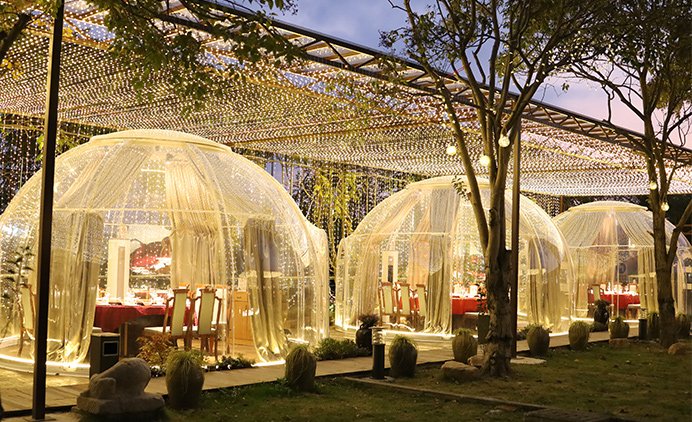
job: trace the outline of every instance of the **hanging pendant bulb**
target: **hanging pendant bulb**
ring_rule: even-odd
[[[456,146],[454,145],[449,145],[448,147],[447,145],[446,151],[447,155],[449,155],[451,156],[456,154],[457,152]]]
[[[510,142],[510,141],[507,135],[503,134],[502,134],[498,141],[498,142],[501,147],[505,147],[509,146]]]
[[[651,181],[649,184],[649,189],[653,191],[657,189],[658,187],[657,183],[655,181]]]
[[[668,211],[669,209],[670,208],[668,203],[667,202],[663,202],[661,205],[661,209],[664,211]]]
[[[490,157],[487,155],[482,155],[479,159],[479,163],[482,165],[487,167],[490,163]]]

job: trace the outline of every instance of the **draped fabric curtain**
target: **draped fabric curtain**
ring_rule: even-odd
[[[188,284],[192,289],[197,285],[215,285],[225,283],[225,265],[223,259],[224,242],[221,233],[221,225],[217,208],[217,202],[206,176],[190,159],[178,158],[167,163],[165,177],[166,197],[172,229],[170,237],[171,243],[171,288],[177,288],[181,283]]]
[[[287,311],[284,294],[281,285],[278,250],[274,237],[274,224],[272,220],[249,219],[244,229],[245,275],[247,280],[248,298],[250,307],[251,323],[255,345],[260,358],[271,361],[285,357],[287,353],[287,339],[285,331],[285,322]]]
[[[377,297],[379,284],[381,280],[381,268],[382,252],[390,247],[388,243],[394,248],[395,239],[390,238],[401,225],[405,219],[409,218],[416,201],[407,201],[395,209],[391,209],[383,215],[378,229],[367,236],[358,251],[351,251],[351,255],[357,256],[358,260],[352,263],[356,266],[352,296],[350,317],[348,321],[350,325],[358,325],[358,316],[365,313],[369,313],[379,305]],[[398,280],[389,280],[395,282]]]
[[[85,358],[88,351],[94,316],[100,266],[105,258],[104,225],[104,209],[110,208],[121,198],[128,187],[128,183],[121,183],[132,179],[148,155],[142,149],[123,143],[86,166],[72,185],[56,202],[54,209],[52,232],[51,285],[48,316],[48,360],[66,363],[80,362]],[[110,185],[110,189],[96,188]]]
[[[418,284],[426,284],[428,293],[427,304],[428,315],[425,321],[424,332],[439,333],[450,332],[452,323],[451,300],[452,285],[451,270],[453,266],[450,240],[455,236],[455,224],[460,208],[460,196],[454,188],[435,190],[430,192],[429,204],[426,208],[414,230],[415,235],[411,238],[409,265],[409,283],[413,285]]]

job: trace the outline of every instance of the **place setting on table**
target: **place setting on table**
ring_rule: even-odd
[[[107,293],[97,299],[94,316],[94,326],[105,332],[120,332],[123,343],[122,349],[126,354],[128,349],[129,325],[135,324],[143,326],[155,326],[163,324],[163,318],[166,312],[166,300],[168,296],[168,291],[147,292],[135,292],[126,294],[125,298],[111,298]]]

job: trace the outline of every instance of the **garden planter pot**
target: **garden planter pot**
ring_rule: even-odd
[[[168,392],[169,406],[175,409],[191,409],[197,407],[201,396],[202,389],[204,382],[204,372],[201,366],[195,366],[186,371],[173,369],[168,371],[166,375],[166,384]]]
[[[372,332],[370,328],[360,328],[356,331],[355,340],[355,344],[360,348],[367,349],[372,354]]]

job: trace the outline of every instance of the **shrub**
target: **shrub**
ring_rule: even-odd
[[[585,350],[588,343],[591,327],[590,325],[582,321],[575,321],[570,325],[568,334],[570,346],[572,350]]]
[[[534,325],[528,330],[527,335],[527,340],[530,352],[532,356],[543,356],[547,355],[549,348],[550,341],[549,332],[543,327],[538,325]]]
[[[596,332],[601,332],[606,331],[608,330],[608,326],[606,324],[598,322],[594,322],[591,326],[591,331]]]
[[[158,376],[164,374],[166,362],[171,352],[175,350],[169,333],[163,333],[150,336],[140,336],[137,340],[141,346],[137,357],[145,360],[152,370],[152,376]]]
[[[454,360],[463,363],[467,363],[469,358],[477,354],[477,348],[478,344],[471,331],[463,328],[455,331],[455,335],[452,339],[452,348],[454,355]]]
[[[629,332],[629,326],[620,315],[611,322],[609,326],[610,332],[610,339],[619,338],[628,338]]]
[[[361,323],[360,328],[362,329],[366,329],[377,325],[379,321],[379,316],[376,314],[361,314],[358,318]]]
[[[402,335],[396,335],[389,348],[390,374],[393,378],[404,377],[413,377],[415,373],[417,358],[417,348],[414,342],[407,337]]]
[[[529,329],[532,325],[531,325],[523,327],[521,330],[520,329],[517,333],[516,341],[526,340],[528,331]]]
[[[240,353],[237,358],[222,356],[218,366],[220,370],[227,369],[240,369],[253,367],[251,366],[255,364],[255,361],[251,359],[247,359]]]
[[[688,314],[683,313],[679,313],[676,318],[676,323],[677,337],[680,339],[686,339],[690,338],[690,330],[692,323],[692,317]]]
[[[314,391],[314,384],[316,369],[316,357],[308,349],[306,345],[297,345],[289,353],[286,359],[285,370],[285,378],[288,385],[294,390],[299,391],[310,392]]]
[[[360,348],[350,339],[344,339],[340,341],[332,338],[325,338],[319,342],[315,350],[315,355],[318,360],[331,360],[340,359],[363,356],[367,356],[370,352],[366,349]]]
[[[660,320],[658,312],[654,311],[650,312],[647,318],[647,322],[648,328],[647,327],[648,335],[651,339],[655,339],[659,338],[660,334]]]

